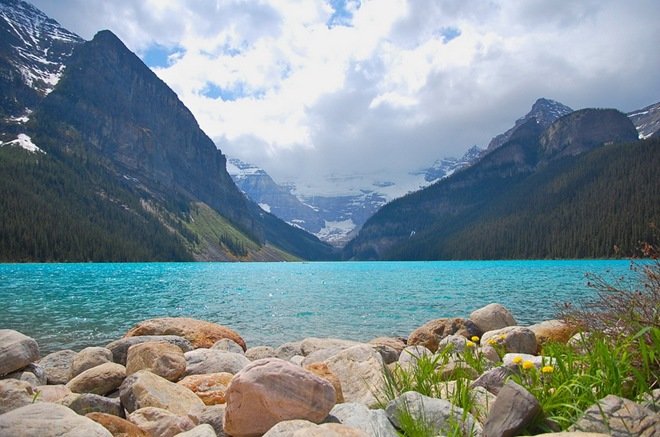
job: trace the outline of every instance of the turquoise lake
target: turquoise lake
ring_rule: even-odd
[[[159,316],[185,316],[212,321],[235,329],[246,341],[248,346],[275,345],[311,336],[368,340],[377,336],[406,336],[415,328],[431,319],[456,316],[467,317],[470,312],[494,301],[509,307],[519,324],[530,324],[554,317],[558,303],[577,302],[595,293],[587,285],[586,272],[612,278],[632,275],[629,260],[582,260],[576,261],[348,262],[340,263],[181,263],[93,264],[0,264],[0,328],[15,329],[38,340],[42,353],[67,348],[77,350],[90,345],[103,345],[122,336],[135,322]]]

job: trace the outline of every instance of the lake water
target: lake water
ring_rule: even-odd
[[[359,340],[366,340],[383,335],[407,336],[413,329],[431,319],[456,316],[467,317],[470,312],[491,302],[498,302],[509,308],[519,324],[530,324],[554,317],[557,303],[576,302],[593,295],[585,277],[587,272],[613,277],[631,275],[629,261],[590,260],[586,261],[481,261],[433,262],[262,263],[147,263],[123,264],[0,264],[0,327],[18,330],[34,338],[39,342],[42,353],[67,348],[77,350],[89,345],[103,345],[122,336],[137,321],[160,316],[185,316],[212,321],[233,328],[246,340],[248,347],[260,345],[276,345],[310,336],[328,336]]]

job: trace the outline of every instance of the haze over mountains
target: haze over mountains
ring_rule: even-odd
[[[645,224],[658,220],[658,182],[644,165],[656,166],[660,103],[632,112],[628,117],[614,110],[575,110],[557,102],[541,98],[508,131],[493,138],[487,148],[471,147],[462,158],[441,158],[427,168],[410,171],[398,179],[387,175],[357,175],[335,179],[338,192],[315,195],[300,187],[278,184],[263,170],[237,160],[226,160],[174,92],[110,31],[101,31],[87,43],[29,4],[16,0],[0,0],[0,261],[258,260],[337,259],[337,246],[346,246],[342,256],[347,259],[430,259],[486,257],[609,256],[613,243],[627,248],[644,234]],[[566,223],[573,225],[572,236],[558,248],[542,239],[531,245],[533,235],[548,235],[568,229]],[[600,242],[587,250],[577,236],[581,230],[585,240],[594,234]],[[545,221],[559,210],[564,215],[550,227]],[[568,188],[587,197],[570,199]],[[591,203],[596,196],[611,202]],[[592,206],[590,214],[579,207]],[[520,238],[502,237],[513,232]],[[607,204],[609,213],[600,210]]]

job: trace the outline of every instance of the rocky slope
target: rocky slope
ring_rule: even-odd
[[[637,129],[639,134],[639,138],[642,139],[649,138],[655,136],[660,136],[660,102],[658,102],[636,111],[627,114]]]

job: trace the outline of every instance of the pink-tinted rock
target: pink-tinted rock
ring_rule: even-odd
[[[496,348],[502,349],[506,352],[513,353],[518,353],[535,354],[537,351],[537,345],[535,333],[527,328],[519,326],[508,327],[484,333],[481,340],[481,344],[486,345],[492,345]]]
[[[336,393],[332,385],[327,381],[299,367],[281,359],[271,358],[254,361],[236,374],[227,391],[227,406],[225,411],[224,428],[226,433],[235,437],[242,437],[262,435],[277,423],[285,420],[302,419],[317,423],[324,419],[335,404]]]
[[[117,389],[122,383],[126,375],[126,369],[122,365],[111,362],[109,362],[91,368],[81,373],[67,383],[66,385],[73,393],[92,393],[100,395],[105,395]]]
[[[105,428],[111,433],[113,437],[151,437],[147,433],[134,424],[125,419],[110,414],[93,412],[85,415],[88,418],[103,426]]]
[[[195,425],[189,417],[177,415],[167,410],[154,407],[146,407],[135,411],[129,415],[127,419],[149,435],[155,437],[172,437],[189,430],[193,429]]]
[[[127,337],[149,335],[176,335],[185,338],[192,343],[195,348],[210,348],[219,340],[227,338],[232,340],[246,350],[246,345],[244,340],[234,331],[229,328],[210,322],[189,318],[175,318],[167,317],[165,318],[158,318],[142,321],[129,330],[125,336]]]
[[[307,370],[319,377],[324,379],[331,383],[335,389],[336,395],[336,403],[343,403],[344,401],[343,392],[341,387],[341,383],[339,379],[329,368],[326,363],[312,363],[303,367]]]
[[[191,375],[184,378],[177,383],[189,389],[199,397],[203,401],[205,405],[225,404],[226,400],[226,393],[228,386],[234,375],[224,372],[220,373],[216,373],[197,375]]]
[[[4,414],[0,415],[0,436],[28,436],[51,437],[74,436],[97,437],[112,437],[111,433],[101,425],[83,416],[76,414],[73,410],[61,405],[45,402],[39,402],[27,405]]]
[[[127,376],[141,370],[147,370],[168,380],[175,381],[179,379],[184,373],[186,369],[186,362],[183,351],[177,346],[166,342],[146,342],[129,347],[127,355],[126,368]]]
[[[156,407],[166,409],[178,415],[186,415],[192,408],[205,405],[200,398],[187,388],[167,380],[146,370],[141,370],[127,377],[122,384],[120,388],[120,397],[122,404],[129,413],[145,407]]]

